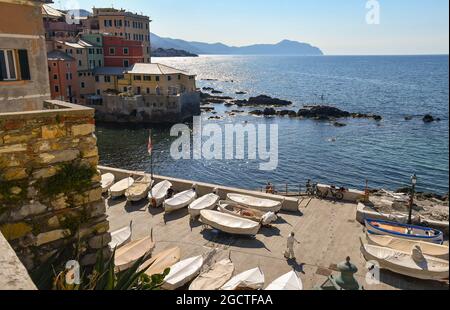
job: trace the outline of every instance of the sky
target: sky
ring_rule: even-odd
[[[159,36],[212,43],[221,42],[229,45],[240,46],[261,43],[276,43],[284,39],[294,40],[311,44],[320,48],[328,55],[364,55],[427,54],[449,54],[449,0],[443,0],[158,0],[54,0],[56,8],[70,8],[76,5],[91,11],[92,6],[122,8],[147,15],[152,19],[151,31]],[[366,7],[367,3],[379,3],[379,24],[368,24],[366,17],[374,10]]]

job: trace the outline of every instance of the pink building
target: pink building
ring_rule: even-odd
[[[69,55],[59,50],[55,50],[48,53],[47,57],[51,94],[51,99],[66,101],[74,103],[77,103],[80,92],[77,65],[76,59]]]

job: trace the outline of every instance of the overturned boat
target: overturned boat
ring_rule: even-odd
[[[396,273],[415,278],[426,280],[443,280],[449,278],[449,262],[447,261],[424,255],[420,246],[416,244],[409,253],[388,248],[365,244],[364,244],[361,238],[361,251],[367,261],[376,261],[379,265],[381,269],[389,270]]]
[[[164,251],[154,256],[143,264],[141,267],[141,270],[146,269],[145,273],[149,276],[157,274],[163,274],[165,270],[171,267],[180,261],[181,254],[181,250],[178,246]]]
[[[148,197],[154,208],[155,207],[160,207],[163,203],[166,198],[168,190],[172,187],[172,183],[166,180],[155,185],[151,190],[148,195]]]
[[[217,290],[221,288],[226,282],[230,280],[233,274],[234,270],[234,265],[230,259],[226,259],[216,263],[208,270],[202,273],[193,281],[189,287],[189,290]]]
[[[243,206],[258,210],[264,212],[275,212],[275,213],[280,211],[282,206],[282,202],[266,199],[259,198],[251,196],[238,194],[233,194],[231,193],[227,195],[227,200],[234,202]]]
[[[184,191],[178,194],[177,194],[172,198],[164,201],[164,209],[166,213],[168,213],[188,207],[197,197],[196,191],[193,189],[189,189],[191,190]]]
[[[449,260],[449,247],[447,246],[421,241],[411,240],[407,239],[403,239],[385,235],[381,235],[367,234],[367,242],[371,245],[382,247],[386,247],[394,250],[406,252],[410,251],[415,245],[419,245],[425,255],[445,260]]]
[[[413,240],[430,242],[435,243],[442,244],[444,236],[442,232],[434,229],[412,225],[403,224],[394,222],[378,220],[366,219],[365,221],[368,232],[373,234],[380,235],[387,235],[395,237]]]
[[[102,175],[101,176],[101,181],[102,193],[104,193],[108,192],[110,188],[111,188],[115,181],[115,176],[111,173],[107,173]]]
[[[115,250],[113,249],[117,249],[121,247],[130,241],[132,236],[132,222],[133,224],[132,220],[129,225],[125,227],[111,233],[111,241],[109,244],[110,249]]]
[[[199,198],[190,204],[188,208],[191,217],[195,218],[199,216],[200,216],[200,212],[203,210],[212,210],[216,206],[218,201],[221,200],[219,196],[213,193],[211,193],[206,195]]]
[[[126,190],[125,195],[128,201],[131,202],[136,202],[146,198],[153,182],[150,175],[144,175],[144,176],[137,180]]]
[[[153,250],[155,246],[155,243],[152,236],[148,236],[150,237],[143,238],[129,243],[120,248],[116,251],[115,258],[115,262],[116,270],[120,272],[129,269],[136,261],[145,256],[150,255]]]
[[[179,262],[172,266],[169,273],[165,278],[163,283],[162,288],[166,290],[174,290],[181,287],[185,285],[192,280],[199,274],[204,262],[203,256],[198,256],[189,258]]]
[[[210,210],[204,210],[200,212],[200,221],[204,224],[221,231],[226,233],[240,235],[248,235],[252,236],[256,235],[261,227],[261,225],[257,222],[239,217],[232,215]]]
[[[135,181],[132,177],[128,177],[114,184],[109,190],[110,194],[112,198],[117,198],[123,196],[128,188],[129,188],[133,185]]]
[[[265,290],[274,290],[272,291],[284,290],[288,291],[303,290],[303,285],[301,280],[298,276],[295,271],[292,271],[288,273],[275,280],[270,284],[269,284]]]
[[[220,290],[259,290],[263,288],[265,282],[265,278],[264,274],[259,267],[254,269],[249,270],[237,275],[231,279],[226,283],[224,285]]]

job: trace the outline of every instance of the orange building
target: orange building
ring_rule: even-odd
[[[51,98],[57,100],[65,101],[73,103],[77,103],[77,99],[80,95],[79,83],[77,65],[76,59],[68,54],[58,50],[53,51],[48,53],[48,66],[51,94]]]

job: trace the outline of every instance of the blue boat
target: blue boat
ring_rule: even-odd
[[[387,221],[371,219],[366,219],[365,221],[368,232],[372,234],[383,235],[387,235],[399,238],[407,239],[411,240],[424,241],[433,243],[442,244],[444,239],[444,235],[441,231],[430,228]]]

